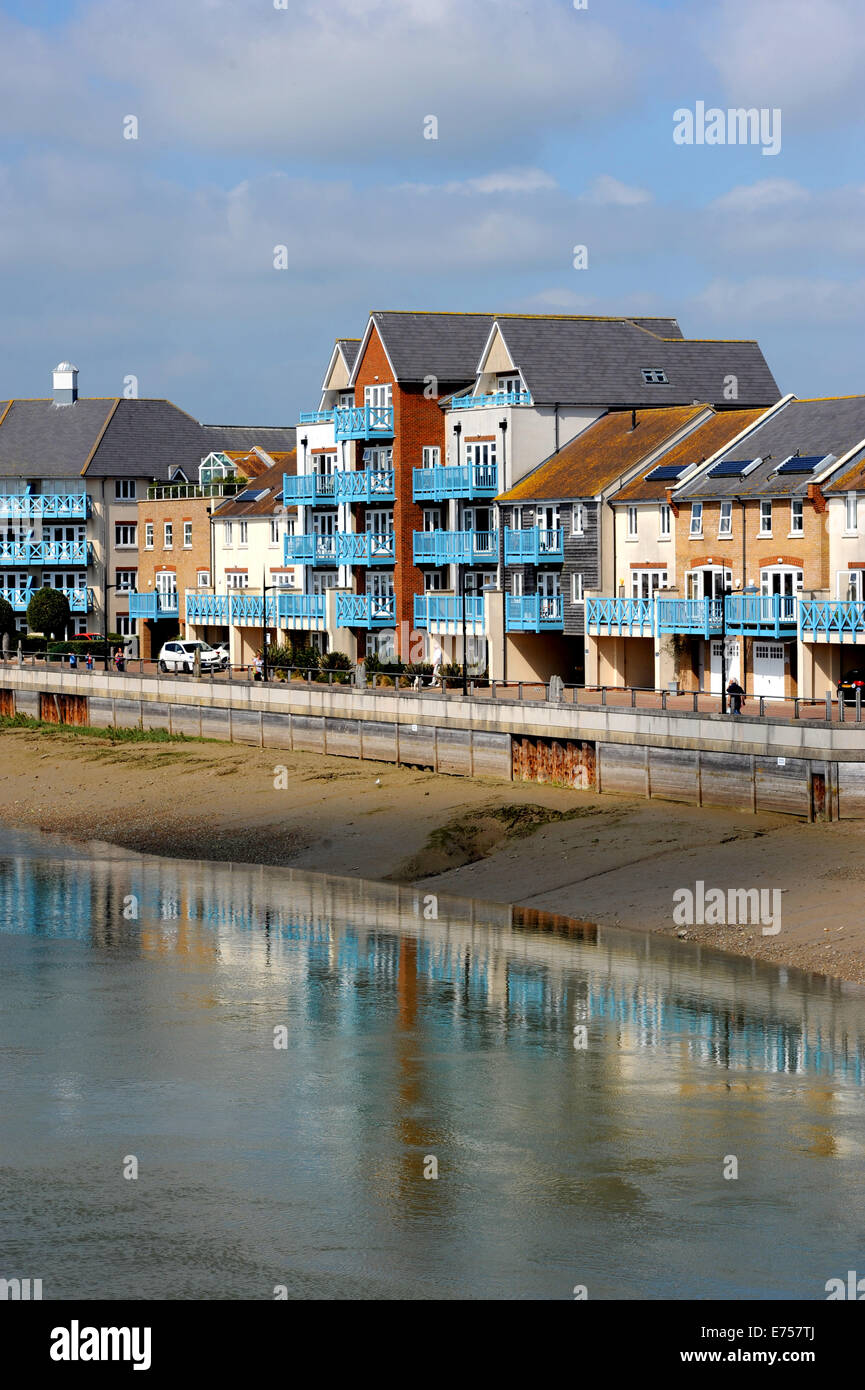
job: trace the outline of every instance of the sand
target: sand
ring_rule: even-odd
[[[80,840],[102,840],[150,854],[292,866],[342,875],[416,883],[426,889],[533,907],[592,921],[676,936],[687,952],[700,943],[865,984],[865,930],[855,885],[865,880],[865,822],[812,825],[787,816],[691,808],[668,803],[488,779],[464,779],[368,762],[215,743],[111,743],[80,733],[7,730],[0,733],[0,820]],[[781,932],[764,936],[761,925],[682,927],[673,921],[674,893],[699,881],[709,887],[780,890]]]

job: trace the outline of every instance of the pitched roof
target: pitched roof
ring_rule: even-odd
[[[792,399],[772,414],[764,424],[756,426],[744,441],[728,454],[731,459],[764,460],[746,474],[712,477],[712,468],[703,471],[676,492],[677,498],[685,499],[743,497],[802,496],[820,472],[819,467],[808,473],[776,473],[778,466],[797,452],[803,457],[823,458],[830,454],[839,459],[865,438],[865,399],[865,395],[844,398]]]
[[[342,338],[337,340],[337,344],[343,356],[350,371],[353,367],[359,350],[361,339],[357,338]]]
[[[257,516],[273,516],[283,505],[283,475],[287,472],[292,473],[296,471],[296,451],[292,451],[274,462],[273,466],[251,481],[247,489],[214,508],[214,516],[220,518],[245,518]],[[256,494],[243,501],[244,493]]]
[[[283,451],[293,449],[295,430],[281,427],[238,427],[204,426],[171,402],[161,399],[80,398],[73,404],[59,406],[50,398],[0,403],[0,477],[65,478],[74,476],[152,479],[167,479],[178,466],[191,477],[197,477],[200,461],[214,450],[249,450],[256,445]]]
[[[628,484],[614,495],[613,503],[658,500],[663,500],[668,489],[677,487],[677,479],[649,479],[657,468],[685,470],[710,457],[755,421],[764,413],[761,406],[748,409],[713,412],[711,417],[663,454],[655,458]]]
[[[575,498],[592,498],[679,432],[685,425],[706,410],[705,405],[697,405],[636,411],[636,428],[632,429],[632,411],[612,411],[602,417],[499,497],[498,501],[554,501]]]
[[[781,395],[757,342],[684,339],[681,335],[662,338],[627,318],[570,318],[548,319],[514,315],[501,318],[499,326],[514,365],[518,367],[535,404],[572,404],[614,407],[682,405],[696,400],[724,406],[730,376],[737,378],[737,400],[741,405],[770,404]],[[642,371],[661,370],[667,379],[662,382],[646,382]]]
[[[377,328],[398,382],[422,382],[428,375],[434,375],[443,383],[469,383],[475,379],[478,360],[494,319],[490,314],[396,311],[373,311],[367,331],[373,326]]]

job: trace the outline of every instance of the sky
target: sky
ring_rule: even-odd
[[[361,337],[371,309],[670,315],[690,338],[757,338],[781,389],[806,397],[865,391],[862,324],[865,307],[865,35],[861,0],[590,0],[577,9],[574,0],[17,0],[0,0],[0,303],[0,397],[47,395],[53,366],[65,358],[79,366],[81,394],[115,396],[135,376],[140,396],[166,397],[208,423],[294,424],[300,411],[315,409],[335,337]],[[780,112],[781,151],[765,155],[761,144],[676,143],[677,111],[694,111],[750,107]],[[576,246],[586,247],[585,267],[574,266]]]

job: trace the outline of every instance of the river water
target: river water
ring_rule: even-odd
[[[42,1278],[44,1298],[445,1298],[570,1299],[581,1285],[590,1298],[825,1298],[825,1281],[865,1267],[865,994],[854,988],[661,939],[613,931],[485,903],[294,871],[167,860],[3,831],[0,863],[0,1277]]]

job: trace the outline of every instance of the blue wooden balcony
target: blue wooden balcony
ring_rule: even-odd
[[[604,597],[586,599],[586,617],[587,633],[596,636],[623,636],[650,637],[654,635],[654,604],[652,599]]]
[[[165,591],[159,590],[128,592],[130,617],[153,621],[161,619],[178,618],[180,611],[179,597],[176,590]]]
[[[796,635],[798,624],[798,601],[795,595],[745,595],[729,595],[725,601],[725,616],[727,632],[734,635],[781,638]]]
[[[228,625],[230,609],[229,604],[230,598],[229,594],[197,593],[187,590],[185,598],[185,614],[187,622],[198,625]]]
[[[865,636],[865,603],[857,601],[820,601],[800,599],[799,604],[800,633],[803,640],[830,640],[834,635],[840,640],[844,637],[860,638]]]
[[[429,468],[414,468],[413,473],[413,496],[415,501],[441,501],[453,498],[493,498],[498,490],[498,477],[496,464],[462,464],[458,465],[441,465]]]
[[[39,589],[34,586],[22,589],[14,588],[10,589],[0,588],[0,598],[5,599],[17,613],[26,613],[30,600]],[[58,591],[65,594],[68,600],[71,612],[81,614],[91,611],[92,603],[92,594],[90,588],[68,588],[64,587]]]
[[[515,597],[506,595],[506,630],[538,632],[546,630],[563,630],[563,600],[561,595],[548,595],[534,594]]]
[[[0,565],[76,565],[87,566],[90,562],[90,547],[88,542],[37,542],[27,541],[25,542],[0,542]]]
[[[30,494],[32,493],[0,497],[0,517],[20,518],[25,520],[42,519],[86,519],[90,514],[90,497],[84,493]]]
[[[284,537],[284,564],[320,565],[324,566],[393,564],[395,559],[395,536],[393,532],[338,532],[325,535],[309,533]]]
[[[532,402],[530,392],[500,392],[471,396],[465,396],[454,398],[451,402],[451,410],[464,410],[477,408],[531,405]]]
[[[325,594],[277,593],[277,608],[279,623],[283,626],[291,626],[304,630],[320,630],[324,628],[325,620]]]
[[[541,564],[561,562],[563,558],[563,528],[547,529],[534,527],[518,530],[505,528],[505,564]]]
[[[337,626],[346,628],[357,627],[364,628],[389,627],[395,623],[396,613],[396,604],[394,595],[382,596],[371,594],[349,594],[341,593],[337,595],[336,614]]]
[[[338,470],[328,474],[311,473],[302,475],[283,475],[283,505],[290,506],[300,503],[308,505],[336,505],[342,503],[391,503],[395,498],[393,469],[371,469],[367,470]]]
[[[657,608],[657,630],[659,634],[676,634],[702,636],[707,639],[722,632],[724,619],[723,600],[706,598],[698,599],[682,599],[658,598],[656,602]]]
[[[417,628],[431,630],[450,635],[460,634],[463,624],[463,601],[460,596],[429,593],[414,596],[414,623]],[[464,600],[466,631],[476,635],[484,631],[484,599],[482,595],[467,595]]]
[[[472,564],[498,564],[499,531],[482,532],[471,530],[455,531],[438,531],[413,532],[413,560],[415,565],[442,565],[451,563]]]
[[[273,593],[268,594],[266,599],[260,594],[251,594],[242,590],[229,593],[209,594],[187,591],[185,598],[186,622],[197,625],[221,625],[261,627],[277,624],[280,595]]]
[[[364,406],[336,407],[334,413],[334,432],[336,441],[349,440],[365,440],[392,437],[394,432],[394,411],[392,406],[362,405]]]
[[[334,409],[319,411],[301,412],[299,419],[300,425],[312,425],[332,422],[334,417]]]

